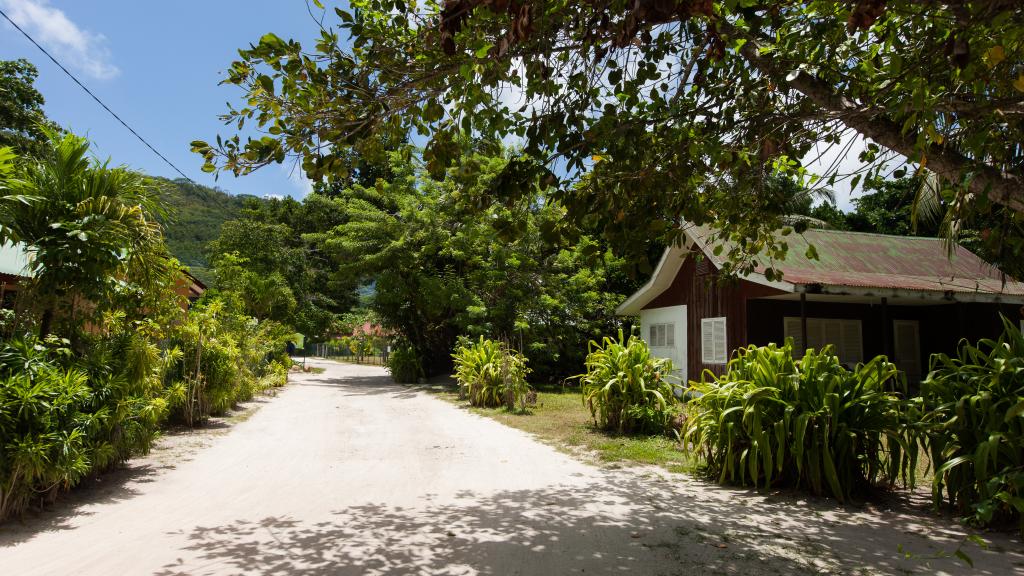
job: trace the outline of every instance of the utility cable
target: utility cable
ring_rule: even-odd
[[[73,74],[24,30],[17,24],[0,8],[0,14],[16,29],[41,51],[104,109],[111,115],[156,155],[186,180],[195,185],[195,182],[169,160],[130,126],[87,87]]]

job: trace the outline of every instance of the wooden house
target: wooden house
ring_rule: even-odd
[[[619,315],[639,315],[642,335],[657,356],[670,358],[683,380],[698,379],[705,369],[720,375],[736,347],[782,342],[792,337],[797,351],[832,344],[843,363],[853,365],[884,353],[915,383],[927,372],[930,354],[955,351],[959,340],[996,336],[1002,331],[1001,314],[1019,323],[1024,312],[1024,286],[959,245],[950,252],[942,239],[898,236],[815,229],[787,238],[789,248],[785,261],[772,263],[774,269],[782,272],[781,279],[768,280],[763,262],[751,273],[731,281],[721,279],[722,259],[714,254],[714,237],[705,227],[685,226],[683,243],[666,249],[651,279],[616,309]],[[814,245],[818,259],[807,258],[808,245]]]

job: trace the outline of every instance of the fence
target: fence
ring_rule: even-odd
[[[359,356],[353,354],[349,348],[340,345],[328,343],[310,343],[305,346],[305,352],[307,356],[315,356],[345,362],[374,365],[386,366],[388,355],[386,351],[376,350],[372,354]]]

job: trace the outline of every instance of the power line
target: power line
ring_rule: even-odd
[[[119,122],[147,147],[162,160],[185,179],[194,184],[196,183],[169,160],[130,126],[77,78],[63,65],[24,30],[17,24],[0,8],[0,14],[16,29],[43,53],[104,109]]]

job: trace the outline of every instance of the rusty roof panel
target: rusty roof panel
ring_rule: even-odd
[[[944,240],[936,238],[898,236],[830,230],[810,229],[802,235],[794,234],[786,238],[789,248],[786,260],[774,263],[774,267],[782,272],[784,282],[803,285],[818,284],[822,285],[946,292],[1024,295],[1024,284],[1006,275],[962,246],[955,245],[951,255]],[[808,245],[814,245],[818,256],[815,261],[806,257]],[[700,230],[693,235],[706,239],[710,236],[707,230]],[[704,251],[720,264],[722,259],[713,257],[710,250]],[[763,262],[757,271],[763,272],[768,262]]]

